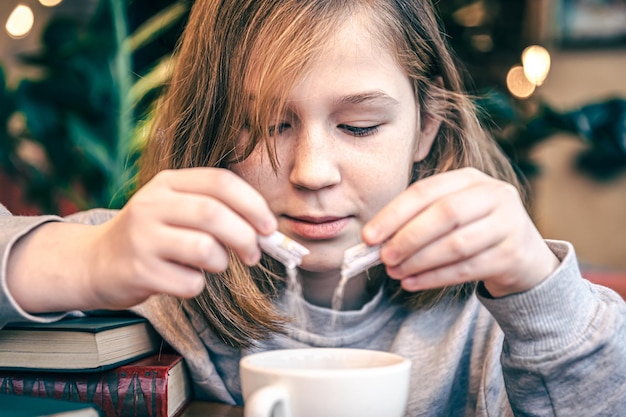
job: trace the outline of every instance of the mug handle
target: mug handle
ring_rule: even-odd
[[[289,407],[288,392],[284,387],[277,385],[269,385],[257,390],[246,399],[244,406],[244,417],[291,417],[291,411]],[[273,411],[278,408],[278,412],[275,416]]]

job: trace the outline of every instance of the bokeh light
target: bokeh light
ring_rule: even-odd
[[[518,98],[524,99],[530,97],[534,92],[536,87],[533,83],[529,81],[525,74],[524,69],[520,64],[511,68],[508,73],[506,79],[507,86],[509,90],[512,95]]]
[[[10,14],[5,26],[7,32],[11,37],[16,39],[25,37],[32,29],[34,22],[34,15],[31,8],[22,4],[18,4]]]
[[[478,51],[483,52],[488,52],[492,50],[494,46],[493,37],[489,34],[476,34],[471,37],[471,41],[472,47]]]
[[[39,3],[44,6],[48,7],[52,7],[56,6],[62,2],[62,0],[39,0]]]
[[[539,87],[546,79],[550,69],[551,61],[549,52],[543,47],[536,45],[532,45],[525,49],[522,54],[522,62],[525,75],[530,82]]]

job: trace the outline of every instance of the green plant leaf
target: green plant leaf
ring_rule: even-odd
[[[161,87],[170,79],[172,72],[174,59],[170,56],[165,56],[147,73],[142,77],[138,78],[129,91],[128,96],[130,103],[134,106],[142,100],[149,93]]]
[[[131,35],[124,41],[124,48],[131,53],[144,46],[153,40],[161,33],[169,28],[188,12],[189,6],[185,1],[178,1],[167,7],[145,22]]]
[[[102,141],[98,132],[94,130],[92,126],[85,122],[80,118],[72,114],[67,115],[68,129],[68,135],[74,145],[92,162],[96,164],[97,168],[103,172],[108,177],[120,174],[117,169],[114,159],[105,145]]]

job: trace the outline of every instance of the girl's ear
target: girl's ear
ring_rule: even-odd
[[[432,115],[427,115],[421,118],[420,129],[416,143],[416,148],[414,154],[413,161],[416,162],[422,161],[429,153],[435,138],[438,134],[441,123],[440,120]]]
[[[422,161],[427,156],[438,133],[441,125],[441,119],[432,114],[423,114],[420,108],[420,130],[416,142],[416,146],[413,159],[414,162]],[[443,88],[443,82],[442,77],[438,76],[431,79],[431,83],[434,84],[434,88]]]

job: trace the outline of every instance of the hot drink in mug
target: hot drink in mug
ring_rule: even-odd
[[[404,417],[408,398],[410,370],[411,364],[409,360],[393,353],[361,349],[335,348],[307,348],[276,350],[253,354],[242,358],[240,365],[245,417]]]

